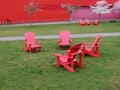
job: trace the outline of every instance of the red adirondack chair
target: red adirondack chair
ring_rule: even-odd
[[[82,19],[79,20],[79,25],[82,26],[84,25],[84,23]]]
[[[82,63],[82,59],[84,55],[84,51],[83,53],[80,49],[82,45],[82,43],[78,43],[80,44],[73,45],[70,49],[69,51],[68,49],[66,55],[56,54],[55,53],[57,63],[57,67],[60,68],[61,65],[65,67],[69,72],[74,72],[74,64],[81,68],[83,67]],[[77,61],[76,56],[79,55],[79,61]]]
[[[90,21],[87,19],[85,19],[85,25],[90,25]]]
[[[66,30],[60,32],[60,38],[56,41],[58,41],[59,49],[69,49],[71,41],[72,41],[70,38],[70,32]]]
[[[99,19],[96,19],[94,23],[93,21],[93,25],[98,25],[99,23]]]
[[[25,38],[24,43],[24,50],[31,53],[33,52],[37,52],[41,51],[42,42],[41,41],[37,41],[35,38],[35,36],[33,32],[26,32],[24,35]],[[39,45],[36,45],[37,44]]]
[[[90,55],[94,57],[99,57],[99,41],[101,37],[101,35],[98,35],[95,39],[93,43],[83,43],[83,52],[86,54]]]

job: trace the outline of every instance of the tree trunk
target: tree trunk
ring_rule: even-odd
[[[30,25],[32,28],[32,15],[30,15]]]
[[[99,14],[99,21],[101,21],[101,14]]]
[[[72,12],[70,12],[70,25],[72,22]]]
[[[70,23],[72,23],[72,17],[70,13]]]

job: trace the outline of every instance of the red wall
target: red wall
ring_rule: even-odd
[[[39,3],[42,9],[42,10],[34,15],[33,16],[33,21],[37,21],[38,23],[38,21],[42,22],[47,21],[64,21],[69,20],[69,14],[66,9],[62,9],[60,5],[61,3],[65,3],[65,4],[69,3],[73,5],[77,5],[84,6],[94,5],[95,4],[97,0],[34,0],[34,2]],[[0,0],[0,23],[6,22],[6,19],[10,19],[12,23],[13,22],[18,23],[18,22],[23,21],[29,21],[29,16],[24,10],[24,6],[28,4],[30,0]],[[116,0],[107,0],[108,2],[114,4],[112,3]]]

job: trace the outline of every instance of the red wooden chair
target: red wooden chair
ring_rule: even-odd
[[[24,50],[31,53],[33,52],[37,52],[41,51],[42,42],[40,41],[35,40],[35,36],[33,32],[26,32],[24,35],[25,38],[24,43]],[[38,44],[38,45],[35,44],[39,43]]]
[[[86,54],[90,55],[94,57],[99,57],[99,41],[101,37],[101,35],[98,35],[94,41],[93,43],[83,43],[83,52]]]
[[[84,25],[84,23],[82,19],[79,20],[79,25],[82,26]]]
[[[59,49],[69,49],[70,45],[70,43],[72,40],[70,38],[70,32],[66,30],[62,31],[60,33],[60,38],[58,40]]]
[[[90,25],[90,21],[87,19],[85,19],[85,25]]]
[[[78,43],[80,44],[73,45],[70,49],[69,51],[68,49],[66,55],[56,54],[55,53],[57,63],[57,67],[60,68],[61,65],[65,67],[69,72],[74,72],[74,65],[75,63],[78,67],[82,68],[83,67],[82,63],[82,59],[84,55],[84,54],[80,49],[82,45],[82,43]],[[76,56],[79,55],[79,61],[77,61]]]
[[[93,25],[98,25],[99,23],[99,19],[96,19],[94,23],[93,21]]]

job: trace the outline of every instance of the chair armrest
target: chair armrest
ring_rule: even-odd
[[[42,41],[37,41],[40,46],[42,46]]]
[[[88,45],[93,44],[93,42],[83,42],[83,45]]]
[[[93,43],[94,42],[83,42],[82,48],[85,47],[91,48]],[[93,47],[99,47],[99,44],[95,44],[97,45]]]
[[[57,42],[60,43],[61,41],[61,39],[58,39]]]
[[[90,48],[91,47],[93,43],[91,42],[83,42],[82,47],[82,48],[85,47],[89,47]]]
[[[27,46],[31,47],[31,44],[26,42],[25,40],[24,42],[25,46]]]
[[[59,54],[55,54],[55,56],[60,57],[69,57],[64,55]]]
[[[57,54],[54,55],[58,57],[59,57],[72,59],[74,57],[69,57],[65,55]]]
[[[80,50],[77,52],[72,54],[75,55],[79,54],[83,51]]]
[[[81,53],[81,50],[79,50],[79,51],[73,54],[73,55]],[[67,52],[68,55],[70,52],[70,50],[66,50]]]
[[[69,42],[72,42],[72,39],[70,39]]]
[[[60,40],[60,39],[58,39],[57,41],[59,44]]]
[[[26,40],[24,40],[24,43],[27,44]]]

